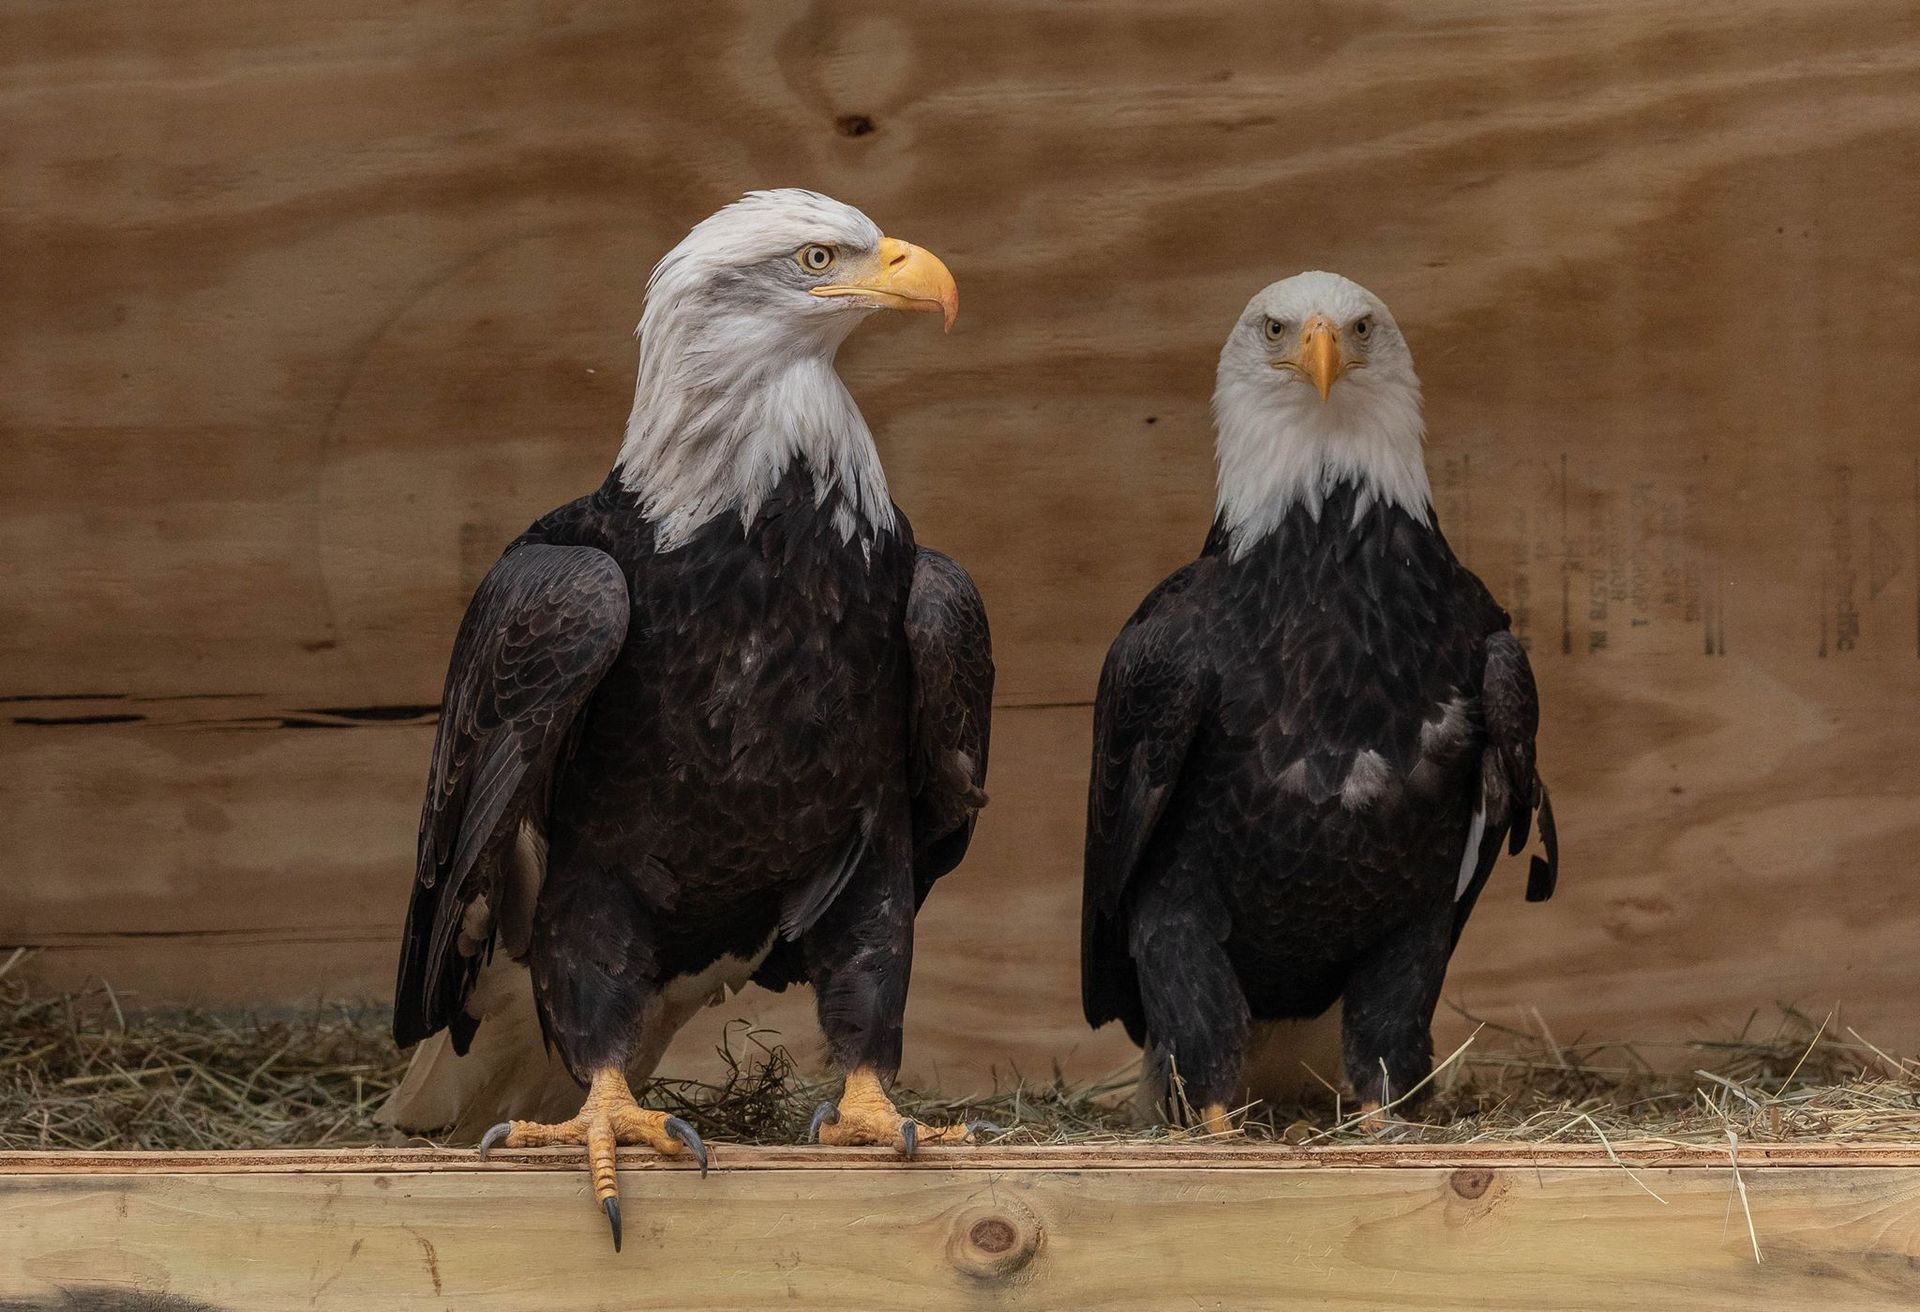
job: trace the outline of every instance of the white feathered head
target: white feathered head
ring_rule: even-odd
[[[736,509],[747,520],[796,456],[808,460],[823,496],[831,484],[852,504],[847,531],[892,525],[892,509],[870,433],[832,366],[836,350],[856,325],[879,308],[939,312],[949,328],[957,311],[957,289],[944,263],[922,248],[886,236],[860,211],[812,191],[786,189],[750,193],[695,226],[652,271],[639,331],[641,354],[634,404],[618,463],[624,483],[638,492],[668,545],[724,511]]]
[[[1253,296],[1221,351],[1213,403],[1217,439],[1218,513],[1238,554],[1272,530],[1291,508],[1301,506],[1317,518],[1327,492],[1341,481],[1352,482],[1360,492],[1357,515],[1378,501],[1396,505],[1422,524],[1429,522],[1431,496],[1424,461],[1420,386],[1407,345],[1385,303],[1366,289],[1336,273],[1306,272],[1274,283]]]

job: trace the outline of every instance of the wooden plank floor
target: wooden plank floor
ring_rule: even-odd
[[[353,1153],[0,1155],[0,1308],[79,1312],[310,1308],[571,1310],[589,1308],[1104,1308],[1690,1309],[1908,1309],[1920,1294],[1920,1148],[1852,1145],[1741,1148],[1738,1177],[1725,1150],[1645,1144],[1601,1148],[1383,1147],[1314,1151],[1238,1146],[930,1150],[907,1168],[880,1152],[719,1148],[712,1176],[635,1156],[622,1182],[628,1220],[626,1252],[615,1256],[576,1165],[558,1152],[511,1153],[483,1166],[469,1154],[420,1150]]]

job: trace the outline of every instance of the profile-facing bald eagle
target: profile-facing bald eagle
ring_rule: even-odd
[[[812,984],[829,1054],[846,1078],[842,1099],[815,1117],[824,1143],[898,1145],[966,1135],[964,1127],[930,1131],[900,1117],[885,1092],[899,1064],[915,914],[933,882],[961,860],[983,801],[993,671],[984,610],[967,572],[945,555],[920,547],[891,497],[867,424],[833,368],[837,347],[875,309],[957,311],[956,285],[937,257],[883,234],[860,211],[808,191],[754,192],[699,224],[653,271],[643,314],[637,392],[617,464],[600,490],[544,515],[510,545],[479,586],[455,640],[428,784],[396,993],[395,1039],[422,1046],[387,1118],[409,1129],[509,1118],[481,1139],[489,1145],[581,1144],[619,1247],[615,1144],[707,1154],[688,1124],[637,1105],[628,1082],[648,1075],[674,1032],[704,1003],[748,982]]]
[[[1340,1000],[1345,1077],[1368,1112],[1414,1089],[1432,1070],[1430,1025],[1449,958],[1503,843],[1520,852],[1537,811],[1547,858],[1534,858],[1528,899],[1548,898],[1557,874],[1557,848],[1546,792],[1535,769],[1536,691],[1526,654],[1488,590],[1454,556],[1435,522],[1424,461],[1420,390],[1408,348],[1385,304],[1348,279],[1314,271],[1270,285],[1249,302],[1221,353],[1214,397],[1218,466],[1217,514],[1201,555],[1150,592],[1110,648],[1098,690],[1083,894],[1083,1007],[1093,1026],[1117,1018],[1148,1054],[1146,1083],[1166,1109],[1172,1080],[1210,1130],[1223,1130],[1241,1096],[1250,1023],[1319,1016]]]

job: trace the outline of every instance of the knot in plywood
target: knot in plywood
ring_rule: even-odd
[[[947,1244],[947,1256],[954,1267],[965,1276],[984,1281],[1007,1279],[1026,1267],[1039,1250],[1043,1232],[1037,1216],[1024,1205],[1012,1199],[1004,1199],[963,1207],[955,1216]]]

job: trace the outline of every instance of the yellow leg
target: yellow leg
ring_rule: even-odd
[[[1395,1120],[1382,1109],[1382,1104],[1377,1100],[1368,1099],[1361,1102],[1359,1110],[1360,1114],[1355,1128],[1362,1133],[1372,1135],[1381,1135],[1394,1127]]]
[[[585,1146],[596,1198],[609,1220],[615,1251],[621,1248],[622,1227],[618,1196],[616,1147],[646,1145],[663,1154],[672,1155],[691,1150],[705,1175],[709,1153],[697,1132],[686,1121],[637,1105],[622,1069],[613,1066],[594,1073],[581,1112],[566,1122],[551,1124],[515,1120],[490,1128],[478,1147],[482,1160],[496,1146],[515,1148],[563,1145]]]
[[[1225,1135],[1238,1132],[1232,1122],[1228,1108],[1223,1103],[1214,1103],[1206,1106],[1202,1111],[1200,1127],[1206,1135]]]
[[[817,1142],[835,1146],[858,1145],[894,1146],[912,1159],[920,1143],[972,1142],[978,1129],[987,1128],[984,1122],[929,1128],[901,1115],[888,1095],[878,1075],[869,1067],[858,1067],[847,1076],[839,1103],[822,1103],[814,1114],[811,1135]]]

